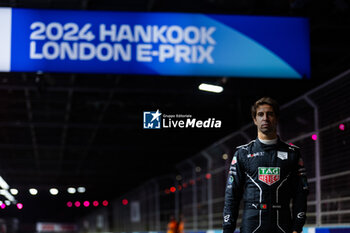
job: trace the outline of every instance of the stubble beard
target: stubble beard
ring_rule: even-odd
[[[266,128],[260,128],[260,132],[265,135],[267,136],[271,136],[276,134],[276,129],[273,127],[268,127]]]

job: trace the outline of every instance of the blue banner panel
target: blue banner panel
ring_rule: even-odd
[[[310,78],[309,22],[307,18],[285,17],[274,17],[171,13],[140,13],[120,12],[11,9],[12,13],[11,38],[10,71],[27,71],[93,73],[140,74],[158,75],[199,76],[254,77],[277,78]]]

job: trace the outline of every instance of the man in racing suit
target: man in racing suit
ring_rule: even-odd
[[[244,209],[240,231],[242,233],[259,233],[263,232],[270,233],[297,233],[301,232],[306,219],[307,201],[308,187],[304,165],[298,147],[284,143],[278,138],[276,129],[279,113],[279,108],[277,102],[267,96],[257,101],[252,107],[252,116],[258,132],[258,138],[245,145],[239,146],[235,153],[231,164],[225,193],[223,233],[233,233],[235,229],[239,211],[240,203],[242,196],[244,201],[243,205]],[[292,212],[290,209],[290,203],[292,199]]]

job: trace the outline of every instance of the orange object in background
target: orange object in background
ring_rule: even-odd
[[[177,233],[184,233],[184,223],[181,219],[178,224],[178,226]]]
[[[174,217],[175,216],[171,216],[170,219],[170,220],[167,227],[167,233],[177,233],[177,222]]]

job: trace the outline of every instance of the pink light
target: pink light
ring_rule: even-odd
[[[313,134],[311,138],[312,138],[312,140],[316,141],[317,139],[317,135],[315,134]]]
[[[207,178],[205,179],[211,179],[211,176],[213,176],[209,173],[207,173],[205,177]]]
[[[93,206],[97,207],[99,204],[99,202],[98,201],[94,201],[93,204]]]
[[[0,207],[3,209],[7,208],[5,207],[7,206],[3,203]]]
[[[108,201],[106,200],[105,199],[102,203],[103,206],[108,206]]]
[[[127,199],[123,199],[122,202],[123,205],[127,205],[128,204],[128,200]]]
[[[76,201],[75,204],[76,207],[80,207],[81,203],[78,201]]]
[[[340,124],[339,127],[340,130],[343,131],[345,130],[345,125],[344,124]]]
[[[67,207],[72,207],[73,205],[73,203],[69,201],[68,203],[67,201]]]
[[[90,206],[90,202],[88,201],[84,201],[83,205],[86,207],[89,207]]]
[[[21,203],[17,203],[17,207],[20,211],[23,207],[23,204]]]

